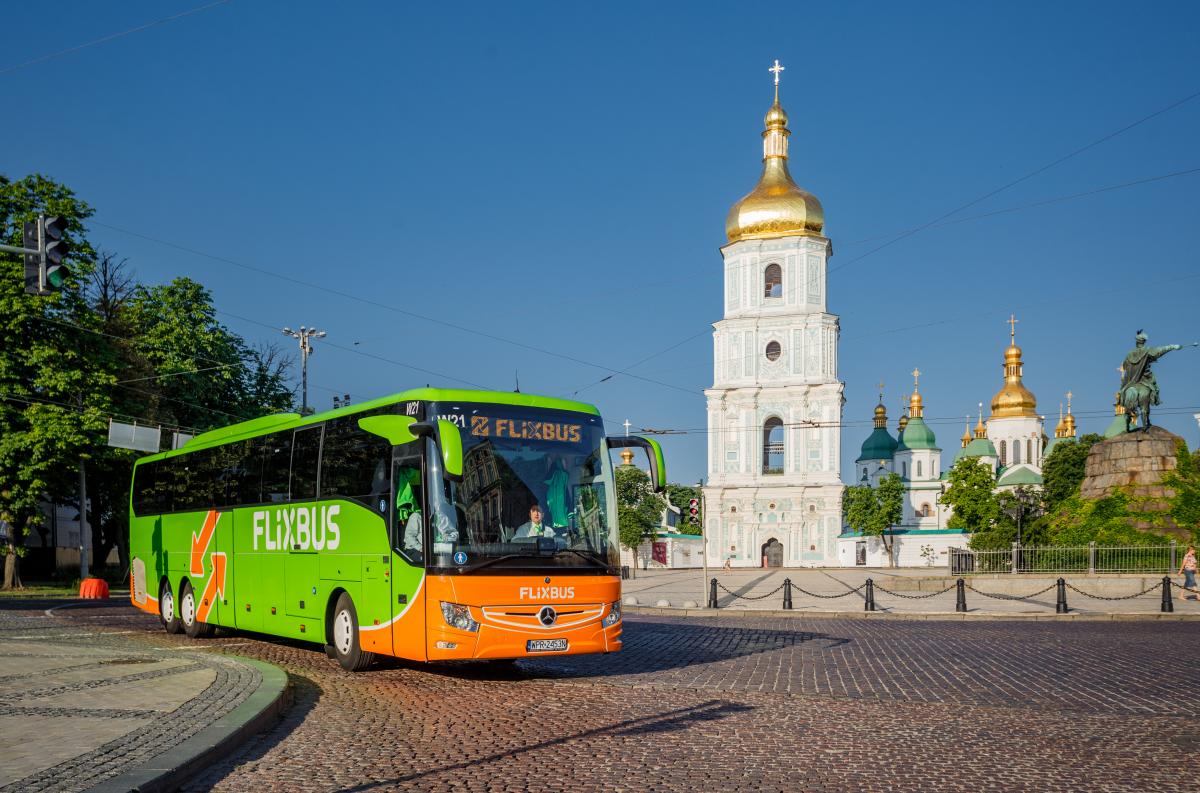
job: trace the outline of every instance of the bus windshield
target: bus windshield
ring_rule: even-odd
[[[485,404],[438,404],[431,406],[433,415],[459,426],[463,443],[463,481],[449,481],[442,476],[439,455],[430,455],[431,514],[429,567],[447,573],[559,570],[612,574],[619,563],[611,468],[600,417],[583,413]]]

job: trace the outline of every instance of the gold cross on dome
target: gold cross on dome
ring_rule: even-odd
[[[914,389],[916,389],[918,385],[918,380],[921,373],[918,368],[914,368],[912,374],[914,378]]]
[[[1010,326],[1010,338],[1015,339],[1015,325],[1020,321],[1015,319],[1015,314],[1010,314],[1010,318],[1007,322]]]
[[[774,59],[774,65],[767,70],[774,74],[774,85],[778,87],[780,73],[785,70],[785,67],[781,65],[778,59]]]
[[[881,380],[877,385],[879,392],[879,397],[881,404],[883,397],[884,382]]]
[[[1066,392],[1068,412],[1069,414],[1071,407],[1071,402],[1073,395],[1071,391]]]

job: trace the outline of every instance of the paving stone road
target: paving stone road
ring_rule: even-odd
[[[886,790],[1193,791],[1200,781],[1200,623],[1081,623],[877,621],[755,617],[720,618],[635,617],[627,619],[625,651],[611,656],[542,658],[510,665],[425,667],[389,661],[356,676],[344,672],[315,648],[243,634],[223,634],[203,646],[262,659],[287,669],[295,687],[295,704],[278,726],[193,781],[188,790],[254,791],[511,790],[777,790],[878,791]],[[63,612],[61,619],[96,630],[128,630],[155,647],[187,642],[161,633],[153,620],[121,604]]]

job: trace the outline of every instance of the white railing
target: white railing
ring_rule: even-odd
[[[1174,540],[1167,544],[1148,546],[1107,546],[1091,543],[1085,546],[1024,546],[1014,543],[1010,549],[974,550],[959,548],[949,548],[950,571],[952,575],[987,573],[1138,573],[1171,574],[1177,572],[1181,557]]]

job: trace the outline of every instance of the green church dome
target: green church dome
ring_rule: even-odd
[[[858,463],[869,461],[882,461],[891,460],[897,446],[897,442],[884,427],[876,427],[862,445],[860,455],[856,461]]]
[[[938,450],[934,433],[924,421],[920,415],[910,417],[910,418],[900,437],[896,450],[900,451],[922,449]]]

